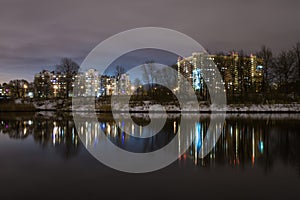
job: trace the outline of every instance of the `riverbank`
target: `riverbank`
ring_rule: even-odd
[[[150,110],[154,112],[163,112],[165,111],[170,113],[189,112],[195,112],[209,113],[213,112],[228,113],[300,113],[300,103],[280,104],[230,104],[222,107],[214,105],[209,105],[200,102],[199,106],[199,110],[194,104],[187,102],[182,110],[177,106],[169,104],[162,106],[158,104],[154,104],[148,101],[146,101],[138,104],[123,105],[119,104],[114,104],[114,107],[117,112],[125,112],[146,113]],[[28,112],[45,111],[68,112],[76,111],[77,112],[89,112],[94,110],[100,113],[102,112],[107,113],[111,113],[111,105],[107,103],[96,102],[95,106],[88,105],[72,106],[71,100],[65,100],[59,99],[61,100],[30,101],[20,100],[5,100],[0,101],[0,112]]]

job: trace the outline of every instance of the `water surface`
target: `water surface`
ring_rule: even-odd
[[[66,113],[0,113],[0,199],[59,199],[63,198],[74,199],[95,199],[122,198],[145,199],[196,198],[267,199],[290,199],[299,198],[300,192],[300,118],[299,114],[245,114],[241,115],[231,114],[226,116],[226,121],[221,135],[214,149],[203,159],[199,158],[202,139],[205,135],[211,116],[206,114],[190,116],[190,132],[195,138],[189,150],[170,166],[155,172],[143,174],[130,174],[117,171],[109,168],[99,162],[89,154],[76,131],[72,117]],[[162,131],[151,138],[142,140],[126,134],[117,128],[115,120],[109,114],[100,114],[98,124],[86,124],[81,128],[93,130],[97,127],[101,127],[112,142],[121,148],[134,152],[150,152],[161,148],[172,140],[177,133],[180,126],[180,115],[170,115]],[[147,130],[143,128],[149,121],[147,114],[138,114],[131,117],[141,126],[139,130],[133,130],[134,134],[140,134]],[[90,139],[86,141],[93,145],[102,139],[91,135]],[[186,134],[182,130],[180,134]]]

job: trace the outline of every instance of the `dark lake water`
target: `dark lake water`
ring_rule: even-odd
[[[218,199],[299,199],[300,191],[300,114],[227,114],[225,123],[222,133],[213,150],[203,159],[199,158],[201,142],[197,136],[190,148],[176,161],[167,167],[157,171],[143,174],[131,174],[117,171],[102,164],[89,153],[77,133],[74,123],[70,114],[48,113],[0,113],[0,199],[145,199]],[[150,152],[161,148],[172,140],[180,124],[180,116],[175,114],[169,116],[161,132],[150,139],[137,140],[133,137],[125,134],[116,128],[116,124],[111,115],[101,113],[98,124],[86,124],[84,128],[100,126],[112,142],[125,150],[133,152]],[[205,132],[210,122],[210,115],[205,114],[191,116],[190,124],[192,133],[196,135]],[[138,114],[132,117],[134,121],[141,125],[140,129],[133,131],[137,133],[144,131],[143,126],[150,122],[146,115]],[[97,140],[95,139],[88,140],[92,144]]]

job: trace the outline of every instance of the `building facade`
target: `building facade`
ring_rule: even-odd
[[[69,97],[76,96],[81,96],[85,97],[89,96],[93,96],[97,97],[109,95],[131,95],[131,83],[130,78],[128,74],[121,74],[117,77],[113,76],[101,75],[99,73],[96,69],[90,69],[85,72],[77,74],[72,77],[72,86],[69,92],[68,91]],[[67,85],[66,75],[45,70],[35,75],[34,80],[34,96],[38,98],[65,98],[67,93]],[[73,94],[73,89],[76,85],[76,94]]]
[[[261,91],[262,84],[263,78],[263,71],[262,60],[251,54],[250,56],[239,55],[238,53],[234,53],[227,55],[211,55],[201,52],[199,53],[193,53],[192,56],[185,58],[179,58],[177,62],[178,70],[178,88],[183,87],[182,83],[184,78],[192,85],[195,91],[199,91],[203,95],[207,95],[208,92],[207,89],[208,84],[212,88],[219,90],[223,84],[228,94],[238,95],[247,92],[254,92],[256,93]],[[221,82],[217,80],[216,66],[221,74],[222,78]]]

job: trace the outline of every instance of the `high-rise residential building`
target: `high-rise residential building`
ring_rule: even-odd
[[[100,96],[115,95],[117,95],[117,79],[113,76],[103,75],[99,77],[100,83]]]
[[[0,96],[4,97],[9,96],[10,96],[10,88],[9,87],[6,83],[1,85],[0,83]]]
[[[44,70],[39,73],[35,74],[34,81],[34,96],[38,98],[59,98],[66,97],[67,92],[66,79],[66,75],[52,71],[51,71]],[[72,84],[70,88],[68,89],[70,90],[68,93],[70,98],[73,94],[73,90],[74,84]],[[72,76],[72,83],[74,83],[74,82],[77,77],[77,75],[73,75],[75,76]]]
[[[65,80],[66,76],[62,74],[58,73],[56,73],[52,72],[50,80],[52,85],[53,91],[53,96],[51,96],[56,98],[59,97],[64,97],[66,92],[66,84]]]
[[[97,97],[109,95],[131,95],[131,84],[130,79],[128,74],[119,74],[118,78],[114,76],[100,75],[96,69],[90,69],[85,72],[77,74],[72,77],[72,89],[68,92],[70,96],[80,96],[84,97],[89,96],[93,96]],[[35,97],[42,98],[66,98],[66,75],[45,70],[35,75],[34,80],[34,93]],[[73,88],[76,87],[76,94],[73,94]]]
[[[262,65],[263,61],[254,55],[246,56],[234,52],[228,55],[213,55],[214,61],[221,73],[223,79],[225,83],[225,87],[227,91],[229,91],[233,94],[240,94],[247,91],[260,92],[262,84],[263,78],[263,67]]]
[[[130,95],[131,93],[131,83],[130,81],[129,74],[121,74],[118,79],[118,94],[121,95]]]
[[[117,95],[118,93],[118,91],[117,78],[113,76],[111,78],[110,76],[108,80],[107,78],[107,84],[106,91],[107,91],[106,95]]]
[[[215,89],[222,88],[218,86],[223,83],[219,83],[216,78],[216,74],[213,61],[213,57],[211,55],[204,53],[200,52],[200,53],[196,52],[198,53],[193,53],[192,56],[183,59],[179,58],[177,63],[178,69],[178,89],[181,90],[186,90],[186,86],[187,87],[184,83],[183,79],[184,79],[192,86],[194,90],[205,96],[207,96],[207,86],[213,87]]]
[[[85,96],[95,96],[99,97],[100,95],[100,87],[99,72],[95,69],[90,69],[80,76],[84,76],[84,81],[85,79],[84,86],[84,90],[85,88],[84,95]]]
[[[262,60],[258,58],[254,55],[246,56],[240,55],[237,53],[233,53],[229,55],[211,55],[202,52],[198,53],[192,53],[192,56],[182,59],[179,58],[177,63],[178,69],[178,88],[182,87],[182,79],[185,78],[193,87],[196,91],[200,91],[200,93],[207,94],[207,89],[205,88],[209,85],[209,86],[216,89],[221,89],[220,85],[223,84],[228,93],[236,94],[240,94],[249,91],[260,92],[263,79],[263,71]],[[217,81],[216,76],[216,66],[221,74],[223,81]]]
[[[35,90],[34,92],[34,96],[38,98],[52,98],[54,95],[54,89],[52,80],[53,78],[54,73],[46,70],[43,70],[43,71],[37,74],[35,74],[34,81]],[[56,80],[55,78],[55,82],[56,84]]]

